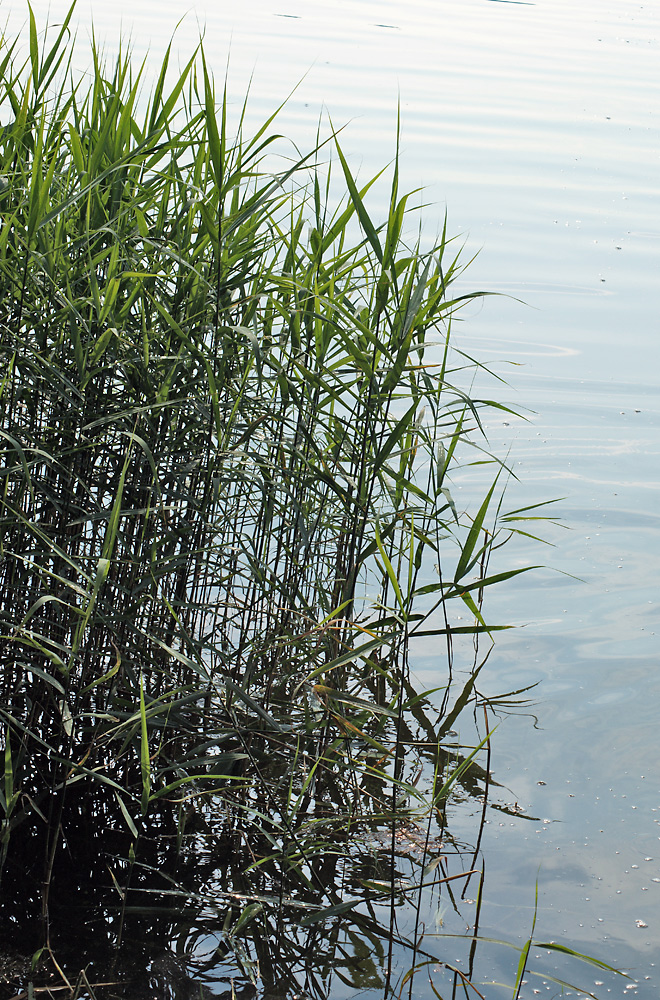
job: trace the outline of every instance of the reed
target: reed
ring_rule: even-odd
[[[0,710],[4,748],[4,783],[0,793],[1,861],[6,887],[15,889],[54,961],[53,914],[85,867],[98,882],[100,856],[116,905],[111,937],[120,944],[132,909],[144,912],[155,869],[165,869],[180,920],[190,905],[209,906],[208,896],[166,866],[157,844],[177,847],[179,860],[205,829],[238,861],[222,940],[244,971],[253,960],[239,943],[245,927],[258,917],[285,952],[283,915],[301,929],[351,910],[363,898],[389,899],[389,981],[395,935],[396,829],[403,814],[426,831],[418,869],[427,872],[432,845],[448,835],[443,810],[453,786],[478,787],[477,750],[451,746],[451,731],[466,706],[474,703],[480,656],[460,650],[468,680],[454,682],[455,644],[495,629],[482,617],[484,590],[522,571],[490,572],[490,554],[533,513],[501,511],[501,463],[484,451],[480,411],[500,404],[470,397],[466,360],[450,345],[451,320],[474,295],[453,292],[462,266],[445,231],[429,252],[408,241],[410,196],[399,192],[397,161],[391,170],[388,217],[378,224],[366,208],[370,186],[353,176],[337,135],[281,172],[274,171],[272,118],[246,137],[243,112],[231,119],[226,93],[217,94],[201,47],[174,79],[167,52],[148,100],[142,93],[143,66],[136,69],[125,51],[110,65],[92,42],[89,84],[72,74],[71,8],[51,47],[40,42],[31,12],[29,57],[6,43],[1,55],[0,207],[1,471],[0,518]],[[458,444],[476,446],[475,461],[493,461],[493,484],[476,511],[461,511],[450,493]],[[444,673],[436,703],[416,691],[408,660],[416,638],[433,636],[443,645]],[[355,849],[384,829],[392,834],[382,878],[359,878]],[[332,173],[338,171],[346,194],[333,208],[330,196]],[[376,941],[378,922],[363,910],[354,917]],[[413,753],[427,765],[423,781],[409,777]],[[279,885],[273,928],[263,896]],[[468,608],[468,623],[453,624],[454,602]]]

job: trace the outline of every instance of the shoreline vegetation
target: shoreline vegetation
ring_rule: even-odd
[[[0,518],[0,713],[4,777],[0,784],[0,857],[5,961],[28,951],[32,962],[17,966],[11,993],[27,997],[46,987],[73,997],[214,996],[223,968],[234,995],[256,996],[256,986],[319,997],[358,986],[406,996],[420,975],[452,996],[483,995],[473,986],[480,903],[472,910],[465,965],[453,962],[454,942],[430,945],[420,929],[445,898],[458,914],[467,890],[480,901],[483,884],[478,829],[472,848],[453,842],[446,806],[456,792],[488,804],[491,714],[476,685],[496,626],[487,624],[483,604],[486,589],[526,570],[490,571],[490,555],[514,533],[535,530],[536,509],[503,512],[501,485],[508,471],[487,449],[480,413],[503,405],[467,393],[473,361],[451,347],[451,324],[463,305],[482,295],[453,293],[462,266],[445,231],[429,253],[408,242],[411,196],[399,192],[397,160],[391,169],[389,216],[377,224],[367,212],[369,183],[354,178],[336,134],[282,171],[273,173],[274,115],[250,136],[244,134],[245,107],[232,120],[226,91],[218,95],[201,46],[173,80],[168,51],[149,97],[126,52],[110,65],[92,41],[90,74],[78,77],[72,70],[71,10],[43,42],[30,9],[29,55],[3,39],[0,141],[0,446],[3,452]],[[482,503],[463,512],[451,496],[457,448],[468,443],[494,471]],[[417,648],[440,663],[435,691],[418,691],[410,661]],[[456,737],[464,715],[479,734],[469,747]],[[531,939],[510,976],[518,997]],[[345,196],[332,207],[333,174],[341,178]]]

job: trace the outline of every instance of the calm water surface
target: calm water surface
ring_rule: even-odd
[[[204,27],[206,52],[220,77],[230,56],[230,85],[238,107],[252,74],[251,122],[261,121],[299,84],[280,117],[279,129],[306,149],[313,145],[319,117],[330,113],[350,160],[366,179],[394,155],[397,100],[401,104],[403,185],[424,188],[425,216],[430,237],[441,227],[446,206],[450,231],[460,234],[467,258],[480,251],[463,278],[465,287],[502,291],[515,298],[488,299],[456,328],[457,344],[501,372],[509,386],[489,389],[494,396],[531,410],[529,422],[498,418],[487,428],[494,450],[508,450],[519,481],[510,487],[509,507],[556,497],[563,526],[548,530],[555,549],[521,546],[503,555],[503,565],[539,561],[572,575],[543,571],[490,595],[490,620],[513,621],[525,627],[500,637],[481,684],[491,694],[537,682],[532,713],[503,718],[494,741],[495,801],[511,812],[491,810],[482,846],[488,868],[480,933],[519,942],[530,933],[536,879],[539,887],[537,938],[562,941],[630,970],[629,982],[541,957],[533,963],[609,996],[657,998],[660,987],[660,773],[658,722],[660,711],[660,308],[657,279],[660,272],[660,6],[626,0],[510,2],[491,0],[381,2],[298,0],[245,0],[241,4],[143,0],[142,4],[93,2],[78,5],[79,35],[84,38],[92,24],[111,50],[122,30],[131,32],[136,55],[157,63],[178,21],[177,47],[185,58]],[[493,980],[512,980],[511,954],[495,947],[481,955]],[[445,666],[422,652],[417,674],[432,687]],[[453,826],[472,838],[475,806],[464,805]],[[25,8],[18,1],[2,8],[13,30],[25,21]],[[522,996],[556,996],[558,988],[540,978]],[[480,483],[468,468],[456,487],[468,496]],[[35,15],[43,25],[49,4],[34,0]],[[67,4],[50,4],[51,20],[60,19]],[[488,985],[488,998],[511,994]]]

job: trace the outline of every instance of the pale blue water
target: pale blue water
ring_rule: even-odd
[[[538,729],[527,714],[504,719],[492,741],[499,802],[516,803],[538,822],[491,811],[483,845],[488,875],[480,933],[520,941],[530,930],[536,878],[539,885],[538,938],[562,941],[632,971],[628,982],[554,958],[546,968],[606,995],[656,999],[660,985],[660,736],[660,592],[660,6],[617,0],[547,0],[526,4],[490,0],[322,3],[309,0],[248,0],[240,5],[182,2],[94,3],[78,6],[79,36],[86,37],[93,16],[97,33],[112,49],[121,28],[131,30],[136,55],[157,62],[178,19],[176,47],[186,57],[204,25],[207,55],[221,77],[230,51],[230,80],[237,107],[253,72],[249,121],[260,121],[299,84],[280,116],[279,129],[306,149],[314,143],[318,119],[329,112],[336,127],[348,123],[342,135],[343,149],[365,178],[378,171],[394,152],[397,99],[401,103],[403,187],[425,186],[427,233],[434,235],[447,208],[450,231],[462,234],[466,258],[480,251],[463,278],[464,287],[502,291],[523,300],[488,299],[456,328],[457,344],[503,373],[511,388],[490,388],[491,394],[535,411],[529,423],[495,418],[488,429],[494,450],[511,449],[511,462],[521,482],[510,487],[509,507],[558,496],[563,527],[549,529],[555,549],[524,545],[503,554],[501,566],[540,561],[574,577],[545,570],[504,587],[489,599],[489,618],[525,624],[523,629],[501,635],[482,678],[482,689],[491,694],[540,681],[534,696]],[[494,947],[482,952],[482,977],[511,981],[516,955]],[[559,988],[540,978],[525,987],[524,997],[556,995]],[[470,839],[475,808],[466,803],[453,822]],[[22,4],[2,5],[12,30],[26,18]],[[480,484],[468,470],[456,485],[465,497]],[[421,655],[418,675],[431,684],[434,664]],[[49,5],[35,0],[34,12],[42,25]],[[487,998],[511,995],[498,987],[483,986]],[[58,0],[50,5],[52,21],[67,7]],[[440,956],[450,946],[437,941]]]

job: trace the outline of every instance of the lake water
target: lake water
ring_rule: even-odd
[[[448,212],[448,229],[460,235],[466,259],[479,252],[462,280],[466,289],[481,288],[513,296],[487,299],[455,327],[456,344],[501,372],[509,384],[488,389],[494,397],[531,410],[528,422],[498,416],[487,428],[493,450],[510,453],[517,477],[506,502],[511,508],[557,497],[562,526],[545,529],[555,549],[520,545],[502,554],[500,567],[539,561],[552,567],[506,585],[489,596],[488,617],[525,626],[500,636],[482,678],[483,691],[493,694],[538,682],[531,710],[504,717],[493,740],[493,776],[503,786],[491,800],[510,811],[490,809],[482,846],[488,874],[479,932],[520,943],[529,934],[538,879],[537,939],[560,941],[629,970],[630,981],[554,959],[544,967],[604,995],[657,999],[660,983],[660,657],[660,299],[660,5],[617,0],[513,2],[500,0],[408,1],[243,0],[241,4],[143,0],[142,4],[94,2],[78,6],[79,35],[84,38],[92,25],[111,50],[122,28],[132,34],[135,55],[157,63],[178,21],[176,49],[187,58],[204,25],[206,53],[219,78],[230,60],[230,90],[238,106],[253,75],[248,123],[261,121],[298,85],[279,118],[278,129],[305,150],[313,146],[319,117],[330,114],[352,166],[366,179],[390,160],[394,152],[397,100],[401,106],[403,188],[424,187],[425,221],[432,237]],[[510,955],[493,946],[484,967],[495,981],[512,980]],[[475,805],[464,804],[453,819],[453,829],[473,837]],[[559,988],[541,978],[524,987],[523,997],[556,995]],[[12,35],[27,15],[22,3],[2,6]],[[477,472],[468,468],[457,484],[465,496],[479,485]],[[423,656],[417,673],[433,687],[433,658]],[[43,26],[49,4],[34,0],[35,16]],[[50,19],[60,20],[67,5],[53,0]],[[496,987],[484,987],[486,997],[510,995]]]

